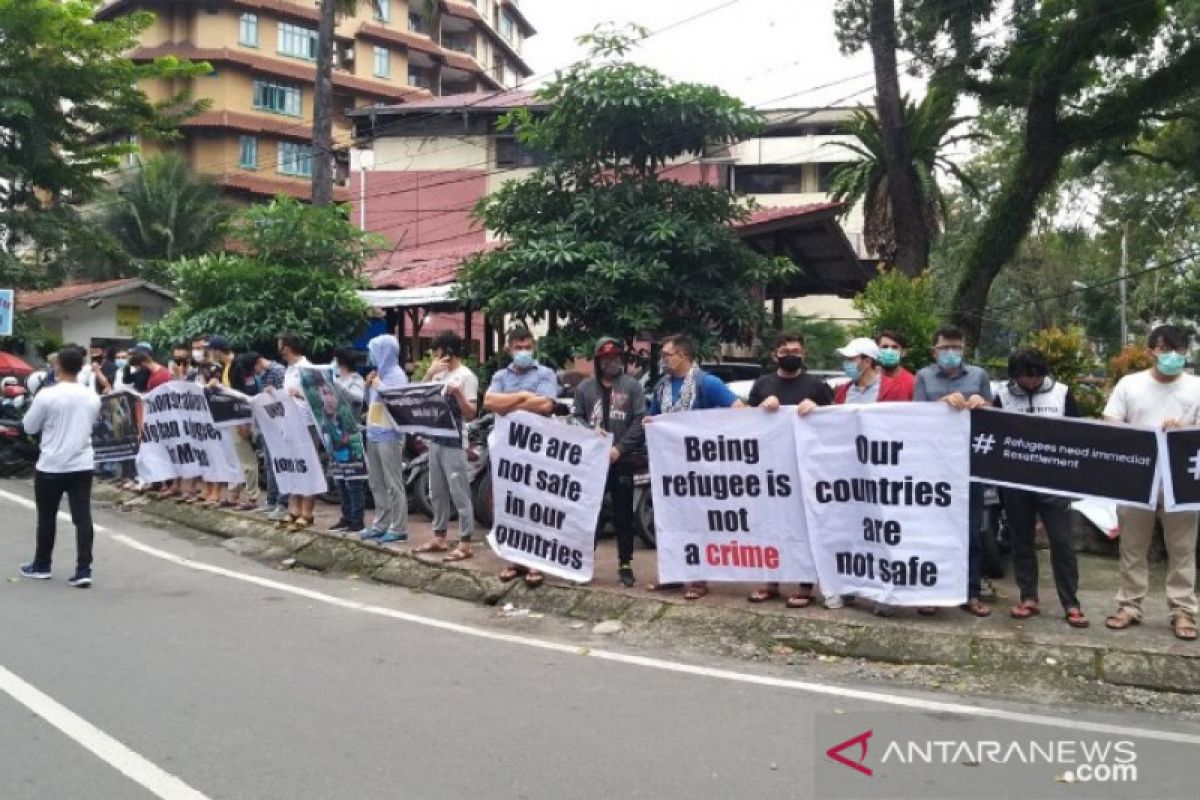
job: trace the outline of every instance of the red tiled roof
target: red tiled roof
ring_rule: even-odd
[[[280,119],[268,119],[252,114],[233,111],[210,111],[201,112],[180,122],[180,128],[226,128],[246,133],[267,134],[304,141],[311,141],[311,125],[300,125]]]
[[[270,178],[247,172],[226,172],[215,177],[217,184],[225,188],[268,197],[282,194],[306,201],[311,198],[311,183],[305,180],[291,180]],[[349,200],[349,191],[345,187],[335,186],[333,191],[334,201],[344,202]]]
[[[364,275],[374,289],[407,288],[446,285],[456,281],[459,265],[470,256],[496,249],[501,246],[501,242],[481,242],[469,245],[421,247],[382,253],[364,267]]]
[[[449,16],[479,22],[484,22],[483,18],[473,4],[456,0],[440,0],[440,5],[443,11]]]
[[[363,38],[377,40],[402,46],[438,57],[443,54],[442,48],[428,37],[406,31],[395,30],[382,26],[364,22],[359,28],[358,35]]]
[[[315,67],[289,63],[283,60],[256,55],[229,48],[201,48],[189,43],[167,43],[150,47],[139,47],[130,55],[134,61],[149,61],[159,57],[173,56],[187,60],[235,64],[264,73],[315,84]],[[397,101],[411,97],[430,98],[431,92],[420,88],[392,86],[381,82],[356,77],[334,70],[333,83],[337,87],[380,98]]]
[[[97,295],[109,296],[127,289],[131,290],[151,285],[142,278],[129,278],[110,281],[74,283],[45,291],[26,291],[18,290],[16,297],[18,311],[32,311],[52,306],[66,304]],[[158,288],[152,286],[152,291]]]
[[[811,215],[841,208],[843,204],[831,202],[809,204],[802,206],[791,206],[771,208],[760,208],[752,212],[746,220],[737,223],[733,226],[740,231],[740,230],[770,223],[799,219]]]

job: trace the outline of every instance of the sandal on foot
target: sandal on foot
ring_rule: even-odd
[[[1010,609],[1010,616],[1016,619],[1026,619],[1034,617],[1040,613],[1037,601],[1030,599],[1026,599]]]
[[[313,517],[297,517],[288,527],[289,532],[295,532],[302,531],[312,526],[314,521]]]
[[[1081,609],[1072,607],[1066,610],[1065,618],[1067,622],[1071,627],[1080,628],[1084,628],[1089,627],[1090,622]]]
[[[454,562],[466,560],[473,557],[473,552],[459,547],[458,547],[449,552],[447,555],[442,558],[442,562]]]
[[[751,593],[747,598],[748,602],[753,603],[760,603],[779,598],[780,596],[778,589],[766,588],[759,588]]]
[[[708,588],[704,586],[693,585],[688,587],[683,596],[684,599],[688,601],[696,601],[701,599],[706,596],[709,592]]]
[[[991,615],[992,611],[991,606],[985,603],[979,598],[971,598],[968,602],[959,608],[977,617],[987,617]]]
[[[425,553],[430,553],[445,552],[451,549],[445,541],[440,538],[435,538],[415,548],[413,552],[418,554]]]
[[[1171,621],[1171,627],[1173,632],[1176,637],[1182,640],[1191,641],[1197,639],[1198,633],[1194,620],[1190,614],[1181,611],[1173,615]]]
[[[288,514],[276,522],[276,529],[288,529],[298,518]]]
[[[507,567],[498,574],[498,578],[503,582],[511,582],[521,576],[522,572],[521,568],[514,566]]]
[[[800,609],[805,608],[811,605],[813,601],[813,595],[799,592],[790,596],[786,602],[786,607],[792,609]]]
[[[1121,607],[1113,614],[1107,617],[1105,621],[1106,627],[1113,630],[1122,630],[1130,627],[1134,625],[1140,624],[1140,620],[1136,614],[1127,607]]]
[[[530,588],[535,588],[541,585],[544,581],[544,575],[540,572],[530,569],[525,575],[525,583]]]
[[[937,614],[938,608],[931,606],[922,606],[917,608],[917,614],[924,616],[933,616]]]

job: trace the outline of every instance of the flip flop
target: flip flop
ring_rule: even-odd
[[[1071,608],[1066,611],[1065,617],[1067,622],[1071,627],[1080,628],[1084,628],[1089,627],[1090,622],[1080,608]]]
[[[811,605],[813,601],[813,597],[807,594],[797,593],[789,597],[786,602],[786,607],[792,609],[800,609],[805,608]]]
[[[708,595],[709,591],[707,587],[703,586],[690,586],[684,593],[683,598],[688,601],[697,601]]]
[[[442,562],[454,562],[466,560],[473,557],[473,552],[463,550],[459,548],[456,548],[442,558]]]
[[[781,593],[776,589],[760,588],[752,592],[747,598],[748,602],[753,603],[760,603],[779,598]]]
[[[426,542],[414,549],[413,552],[418,554],[425,553],[447,552],[452,548],[438,537],[434,539]]]
[[[525,583],[530,588],[535,588],[541,585],[544,581],[544,576],[542,573],[535,570],[531,570],[525,574]]]
[[[1015,619],[1028,619],[1038,615],[1040,611],[1036,600],[1022,600],[1018,605],[1014,606],[1010,609],[1010,616]]]

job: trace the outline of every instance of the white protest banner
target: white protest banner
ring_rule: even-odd
[[[500,417],[495,429],[491,459],[494,524],[488,536],[489,545],[504,560],[582,583],[593,577],[595,532],[605,490],[612,437],[585,427],[570,425],[522,411]]]
[[[137,459],[138,478],[146,482],[159,482],[183,478],[203,477],[207,480],[222,482],[228,480],[220,451],[221,435],[214,425],[202,386],[186,381],[169,381],[144,396],[140,446]]]
[[[290,396],[270,390],[251,399],[254,420],[264,437],[271,459],[269,467],[273,472],[280,493],[314,497],[328,490],[316,447],[309,432],[308,423],[302,409]]]
[[[953,606],[967,600],[969,463],[970,415],[941,403],[882,403],[821,408],[804,417],[794,415],[795,437],[806,520],[820,584],[825,595],[851,594],[888,604],[904,606]]]
[[[664,414],[646,424],[660,581],[812,582],[816,576],[801,513],[793,429],[794,408],[771,412],[763,410],[723,409]]]

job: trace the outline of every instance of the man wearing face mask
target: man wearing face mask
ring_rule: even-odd
[[[797,406],[809,403],[813,408],[833,403],[833,392],[825,381],[808,373],[805,366],[806,344],[802,334],[780,333],[773,342],[773,355],[778,368],[774,372],[760,377],[754,382],[748,397],[748,406],[776,412],[781,406]],[[798,592],[788,597],[786,607],[796,609],[808,607],[813,599],[813,584],[800,584]],[[747,598],[750,603],[760,603],[780,597],[780,586],[776,583],[771,583],[753,591]]]
[[[1171,627],[1176,637],[1186,640],[1197,639],[1195,577],[1198,512],[1165,512],[1161,493],[1155,510],[1122,506],[1118,507],[1120,564],[1116,612],[1106,619],[1107,627],[1119,631],[1141,622],[1143,601],[1148,591],[1149,576],[1147,556],[1157,521],[1161,522],[1167,555],[1165,588],[1171,615]],[[1183,373],[1190,342],[1189,334],[1177,326],[1165,325],[1151,330],[1147,345],[1155,363],[1150,369],[1125,376],[1115,386],[1103,413],[1104,419],[1115,422],[1166,429],[1195,426],[1200,420],[1200,377]]]
[[[947,326],[935,331],[932,351],[935,363],[919,370],[916,376],[913,400],[918,401],[942,401],[959,411],[984,407],[993,401],[988,375],[982,368],[964,363],[965,337],[958,328]],[[991,615],[991,607],[982,600],[982,571],[983,555],[981,534],[984,486],[971,481],[969,492],[968,517],[969,547],[967,603],[960,608],[978,617],[985,617]],[[925,607],[918,609],[921,614],[936,614],[936,609]]]
[[[875,340],[880,349],[879,366],[884,377],[898,384],[899,388],[895,390],[902,396],[900,399],[912,401],[915,385],[915,376],[901,364],[907,353],[908,348],[907,339],[904,335],[894,330],[885,330],[880,332]]]
[[[535,341],[532,333],[525,327],[515,327],[506,334],[507,348],[513,362],[494,374],[484,397],[484,410],[502,416],[521,410],[548,416],[554,412],[558,390],[556,373],[548,367],[538,364],[534,357]],[[509,582],[524,574],[526,584],[531,587],[540,586],[545,577],[540,571],[510,564],[499,575],[500,580]]]
[[[634,480],[635,462],[644,454],[644,432],[642,424],[646,409],[644,390],[638,380],[626,374],[625,349],[621,342],[612,338],[601,338],[593,350],[594,376],[586,379],[578,386],[574,394],[574,416],[598,431],[612,433],[614,440],[609,456],[610,463],[606,491],[611,497],[613,519],[616,530],[618,557],[618,578],[625,587],[635,586],[635,578],[632,568],[634,525]]]

